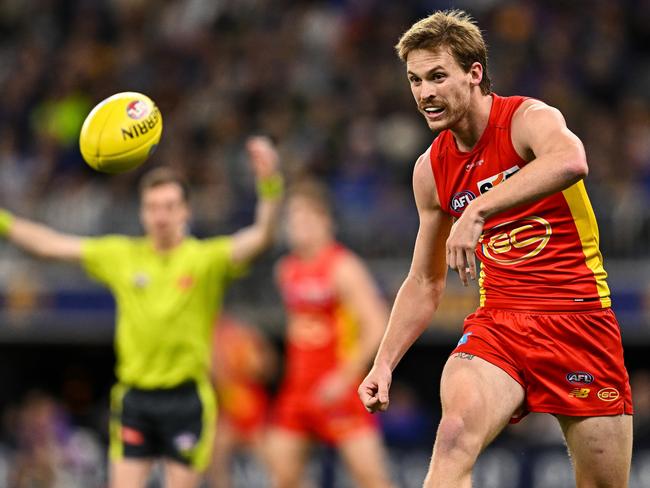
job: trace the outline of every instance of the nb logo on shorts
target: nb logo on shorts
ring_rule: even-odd
[[[574,389],[569,392],[569,396],[577,398],[587,398],[591,390],[588,388],[578,388]]]
[[[535,257],[547,246],[552,234],[552,229],[549,221],[537,216],[531,216],[520,220],[505,222],[494,227],[481,235],[480,241],[484,257],[503,265],[514,265]]]
[[[620,396],[619,391],[614,388],[608,387],[600,390],[597,394],[598,398],[603,401],[607,402],[611,402],[617,400]]]

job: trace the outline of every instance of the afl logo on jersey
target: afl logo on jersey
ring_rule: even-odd
[[[502,172],[482,180],[478,181],[477,185],[479,194],[485,193],[491,189],[495,186],[501,183],[521,169],[516,165]]]
[[[464,190],[455,194],[451,199],[450,204],[451,209],[455,212],[461,213],[464,209],[470,202],[476,198],[475,194],[468,190]]]
[[[514,265],[535,257],[547,246],[552,234],[552,229],[549,221],[537,216],[532,216],[518,220],[502,223],[484,232],[480,239],[482,252],[485,257],[501,265]]]

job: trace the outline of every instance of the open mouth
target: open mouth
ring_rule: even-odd
[[[445,107],[425,107],[423,110],[427,116],[432,117],[436,117],[443,113],[445,109],[443,108]]]

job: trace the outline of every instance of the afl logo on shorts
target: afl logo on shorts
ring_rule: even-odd
[[[141,119],[148,114],[148,108],[146,103],[140,100],[134,100],[128,104],[126,111],[129,118],[137,120]]]
[[[597,394],[598,398],[603,401],[607,402],[611,402],[617,400],[620,396],[619,391],[612,387],[608,387],[600,390]]]
[[[468,190],[464,190],[455,194],[451,199],[450,206],[453,211],[461,214],[464,209],[470,202],[476,198],[475,194]]]
[[[571,372],[566,375],[567,381],[573,384],[589,384],[593,382],[595,378],[591,374],[586,372],[577,371],[575,372]]]
[[[552,234],[552,229],[549,221],[537,216],[531,216],[520,220],[505,222],[493,227],[482,234],[480,240],[482,251],[485,257],[501,265],[514,265],[535,257],[547,246]]]

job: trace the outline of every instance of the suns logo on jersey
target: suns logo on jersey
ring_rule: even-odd
[[[488,230],[481,236],[480,241],[484,256],[502,265],[514,265],[535,257],[545,248],[552,235],[552,229],[549,221],[537,216],[533,216],[523,219],[502,223]]]
[[[518,165],[516,165],[502,172],[479,181],[478,181],[477,185],[479,194],[483,194],[499,184],[506,180],[514,174],[520,169]]]

